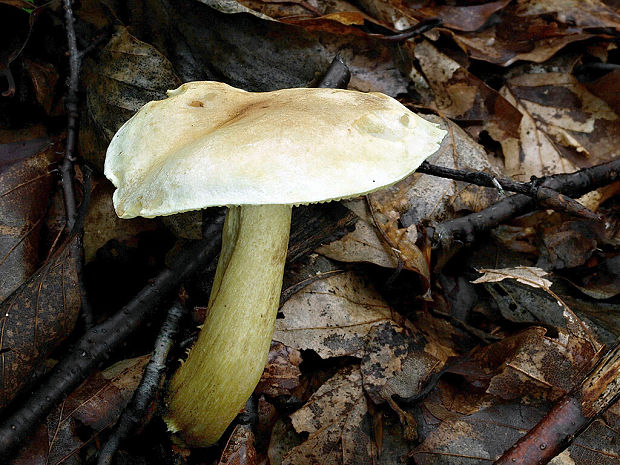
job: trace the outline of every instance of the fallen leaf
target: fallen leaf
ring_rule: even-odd
[[[264,394],[268,396],[275,397],[281,395],[291,395],[294,390],[299,387],[301,372],[299,367],[302,362],[301,353],[296,349],[292,349],[281,343],[272,341],[265,369],[257,386],[255,392]]]
[[[389,306],[367,282],[353,272],[345,272],[317,280],[292,296],[280,309],[281,318],[277,318],[273,339],[293,348],[314,350],[320,357],[325,358],[348,355],[361,357],[364,350],[366,336],[375,324],[391,320],[391,311]]]
[[[52,115],[52,107],[55,87],[59,77],[57,71],[51,63],[42,63],[26,59],[24,61],[24,66],[30,75],[34,88],[37,100],[48,115]]]
[[[131,398],[141,379],[144,368],[149,360],[149,355],[132,359],[124,360],[92,375],[85,381],[52,413],[48,416],[46,422],[38,428],[33,440],[21,450],[19,457],[15,459],[14,465],[24,465],[39,464],[52,465],[70,463],[82,463],[78,455],[84,446],[102,434],[104,430],[114,425]]]
[[[541,268],[531,267],[519,266],[514,268],[490,270],[488,269],[483,269],[477,270],[484,275],[471,282],[475,284],[493,282],[499,282],[505,279],[514,279],[526,285],[538,288],[549,288],[553,283],[544,277],[549,273]]]
[[[74,237],[69,241],[64,242],[48,261],[19,288],[0,305],[0,361],[1,365],[0,384],[0,407],[6,405],[24,385],[32,381],[31,377],[34,371],[40,368],[47,357],[70,333],[75,325],[81,304],[76,264],[78,259],[74,245],[78,238]]]
[[[156,224],[154,220],[140,217],[128,220],[119,218],[114,209],[112,198],[114,187],[110,182],[103,180],[95,185],[92,192],[90,206],[84,222],[83,246],[84,250],[84,259],[87,264],[95,257],[96,252],[111,239],[115,239],[121,242],[127,241],[142,232],[156,229]]]
[[[23,283],[39,266],[39,234],[46,212],[46,208],[52,189],[55,178],[53,164],[58,160],[57,149],[47,137],[33,137],[1,145],[0,147],[0,301],[4,300]]]
[[[413,8],[411,12],[417,19],[438,18],[442,19],[442,26],[448,28],[463,31],[476,31],[485,25],[489,18],[504,8],[511,1],[507,0],[499,0],[478,4],[470,4],[459,6],[437,4],[426,2],[410,2],[408,7]]]
[[[620,28],[620,14],[608,6],[603,1],[597,0],[548,0],[544,1],[536,0],[517,0],[516,15],[525,17],[531,16],[554,15],[555,19],[561,22],[582,27],[595,28]]]
[[[308,439],[300,445],[292,449],[284,458],[282,465],[315,464],[372,464],[377,454],[376,446],[371,434],[372,430],[362,387],[362,377],[358,367],[342,369],[318,389],[303,407],[290,416],[296,431],[310,433]]]
[[[512,79],[502,88],[501,93],[522,112],[520,147],[505,148],[504,153],[507,174],[525,180],[532,176],[541,176],[574,171],[579,167],[585,167],[609,161],[615,156],[615,148],[620,138],[620,127],[618,117],[606,103],[592,94],[572,76],[564,73],[522,74]]]

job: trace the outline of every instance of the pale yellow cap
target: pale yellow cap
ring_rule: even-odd
[[[105,162],[105,174],[117,188],[114,194],[114,205],[119,216],[125,218],[138,216],[151,217],[222,205],[305,204],[352,197],[374,191],[398,181],[414,171],[426,158],[437,150],[446,132],[411,112],[395,100],[383,94],[319,88],[296,88],[263,93],[251,93],[217,82],[189,82],[168,93],[168,99],[148,103],[120,128],[110,143]]]

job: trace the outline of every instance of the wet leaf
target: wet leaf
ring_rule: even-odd
[[[281,318],[277,319],[273,339],[293,348],[300,349],[312,349],[323,358],[348,355],[360,357],[363,353],[365,343],[364,339],[374,325],[391,319],[391,311],[389,306],[367,282],[353,272],[346,272],[317,280],[291,297],[280,309]]]
[[[0,287],[0,301],[4,300],[28,278],[36,269],[39,263],[39,234],[46,211],[46,207],[52,190],[54,180],[53,163],[57,161],[56,148],[46,137],[36,137],[4,144],[0,148]]]
[[[14,465],[39,464],[54,465],[62,463],[81,463],[78,457],[80,450],[91,441],[96,438],[108,428],[113,426],[131,398],[141,379],[144,368],[149,359],[149,355],[121,361],[101,372],[93,374],[68,397],[47,419],[46,423],[39,428],[32,442],[23,448]]]
[[[103,49],[101,57],[89,86],[87,96],[88,117],[80,134],[81,151],[86,158],[102,169],[107,146],[113,135],[138,109],[151,100],[159,100],[166,97],[166,90],[178,87],[181,83],[168,60],[152,46],[138,40],[129,33],[126,28],[121,28]]]
[[[70,241],[65,242],[35,274],[0,305],[0,353],[2,368],[0,380],[0,406],[6,405],[22,387],[31,381],[32,373],[39,369],[49,354],[67,337],[74,327],[80,309],[81,301],[76,267],[77,251],[75,245],[76,237]]]

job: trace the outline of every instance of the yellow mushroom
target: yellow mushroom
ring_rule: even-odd
[[[276,318],[289,235],[291,206],[359,196],[393,184],[414,171],[424,159],[437,150],[445,132],[386,95],[334,89],[301,88],[262,93],[246,92],[218,82],[189,82],[168,93],[168,99],[148,103],[118,130],[108,148],[104,173],[115,184],[114,203],[118,215],[124,218],[166,215],[213,206],[229,206],[223,234],[222,249],[204,326],[188,357],[171,380],[168,401],[167,423],[188,445],[205,446],[215,443],[249,398],[264,369]]]

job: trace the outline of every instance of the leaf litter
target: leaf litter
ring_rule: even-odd
[[[415,173],[389,189],[347,204],[359,217],[354,231],[316,251],[338,263],[287,271],[290,294],[281,307],[266,371],[257,390],[261,407],[258,431],[237,427],[226,444],[219,463],[392,463],[489,463],[543,417],[554,401],[578,384],[604,340],[617,337],[616,237],[612,226],[600,231],[590,224],[544,212],[516,219],[494,231],[489,241],[502,250],[493,258],[480,247],[478,260],[458,259],[447,264],[471,282],[476,269],[485,273],[472,287],[471,305],[459,306],[443,296],[433,251],[425,236],[426,225],[484,209],[505,195],[495,190]],[[480,170],[527,181],[530,177],[571,171],[615,158],[618,138],[617,71],[587,75],[590,64],[615,65],[612,31],[620,26],[618,11],[608,2],[543,2],[535,0],[439,3],[374,1],[267,2],[197,1],[190,6],[151,1],[119,13],[107,2],[108,18],[99,7],[85,3],[76,13],[86,23],[100,27],[120,18],[126,23],[85,67],[86,103],[80,137],[82,155],[100,167],[107,143],[116,129],[146,101],[163,97],[166,90],[190,79],[218,79],[253,91],[312,84],[338,51],[353,72],[352,88],[387,92],[448,130],[448,136],[431,162],[452,168]],[[3,304],[3,310],[24,310],[20,326],[6,318],[1,358],[11,370],[2,379],[24,385],[74,324],[79,306],[76,275],[69,266],[70,245],[62,245],[38,273],[39,253],[14,265],[25,267],[10,288],[18,290]],[[93,440],[75,434],[78,423],[100,433],[111,416],[89,413],[89,402],[72,409],[69,398],[46,431],[36,432],[30,458],[54,464],[57,456],[77,465]],[[614,405],[553,463],[612,463],[617,457],[618,405]],[[101,184],[86,229],[88,258],[97,262],[96,252],[110,239],[131,241],[150,225],[107,223],[109,186]],[[31,99],[48,115],[60,110],[52,95],[58,73],[44,57],[28,56],[24,67],[34,85]],[[378,39],[435,16],[443,19],[443,25],[412,41],[394,45]],[[616,190],[607,188],[584,200],[613,225]],[[14,350],[27,341],[45,336],[52,342],[30,353]],[[118,409],[132,389],[105,389]],[[498,265],[510,251],[521,253],[520,265]],[[64,316],[43,326],[52,308]],[[400,288],[385,278],[398,269]],[[34,145],[22,151],[40,156]],[[31,308],[45,310],[32,319]],[[570,65],[555,66],[563,56]],[[16,393],[5,389],[3,400]],[[30,369],[19,374],[18,364]],[[536,68],[522,63],[542,63]]]

